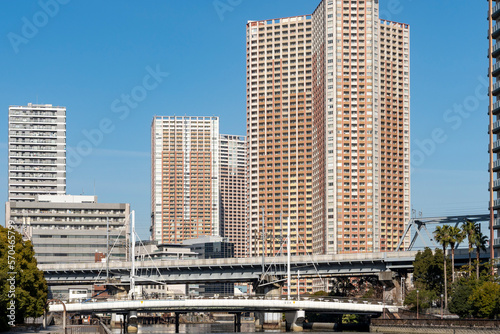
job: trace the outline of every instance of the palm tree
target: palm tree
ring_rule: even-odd
[[[467,220],[463,223],[462,228],[463,234],[467,236],[468,244],[469,267],[469,278],[471,275],[471,264],[472,266],[471,258],[471,254],[473,250],[473,246],[474,234],[476,230],[476,223],[475,223],[471,221]]]
[[[454,264],[455,246],[459,244],[464,240],[465,236],[462,230],[458,227],[454,226],[455,227],[449,227],[449,232],[450,236],[449,243],[451,248],[452,260],[452,264],[451,268],[452,272],[452,282],[454,282]]]
[[[442,225],[444,226],[438,226],[434,232],[434,235],[436,240],[443,248],[444,270],[444,293],[445,309],[449,308],[448,307],[447,298],[447,273],[446,266],[447,268],[446,261],[446,250],[450,242],[451,237],[450,232],[450,226],[446,225]]]
[[[473,243],[476,248],[476,277],[479,281],[479,272],[480,252],[481,250],[486,251],[486,245],[488,241],[488,238],[481,232],[480,227],[478,224],[474,233]]]

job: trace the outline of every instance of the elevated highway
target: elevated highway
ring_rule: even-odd
[[[238,258],[191,260],[136,261],[136,284],[149,284],[153,281],[159,281],[167,283],[189,283],[216,282],[220,281],[229,282],[249,282],[260,279],[262,272],[262,258]],[[293,276],[300,270],[300,277],[319,277],[374,275],[379,274],[377,273],[411,269],[417,251],[405,251],[401,252],[329,255],[299,256],[291,256],[290,269]],[[45,273],[45,277],[49,285],[87,284],[104,282],[106,278],[106,263],[73,263],[71,264],[42,264],[38,266]],[[109,267],[109,276],[112,281],[128,282],[130,278],[131,262],[110,262]],[[275,257],[267,260],[272,262],[265,265],[264,271],[277,276],[286,276],[286,257]]]
[[[260,279],[263,273],[261,257],[241,258],[186,260],[136,261],[136,270],[135,284],[151,284],[151,282],[163,282],[169,284],[194,284],[210,282],[251,282]],[[343,254],[335,255],[292,256],[290,263],[291,276],[296,276],[299,270],[302,278],[312,277],[363,276],[402,271],[411,271],[417,251],[401,251],[397,252]],[[39,264],[39,268],[44,271],[48,285],[95,284],[104,283],[106,279],[106,263],[71,263],[69,264]],[[130,280],[131,262],[110,262],[109,267],[109,276],[110,280],[127,284]],[[264,272],[279,277],[287,276],[286,257],[275,257],[266,259],[271,263],[267,263],[264,268]],[[468,249],[457,249],[455,256],[455,266],[460,267],[468,262]],[[489,254],[485,252],[480,255],[483,260],[489,259]]]

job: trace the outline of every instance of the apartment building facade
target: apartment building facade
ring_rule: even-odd
[[[34,201],[35,195],[39,194],[62,195],[66,193],[66,108],[53,106],[49,104],[34,104],[30,103],[26,106],[10,106],[8,116],[8,201]]]
[[[152,239],[161,243],[179,243],[184,240],[196,238],[203,235],[220,235],[220,159],[219,144],[220,138],[218,117],[170,116],[157,116],[152,120],[152,220],[151,227]]]
[[[500,79],[500,1],[488,0],[489,8],[488,13],[489,29],[488,33],[489,49],[488,55],[489,61],[489,153],[489,189],[490,233],[489,237],[490,241],[490,257],[497,260],[500,256],[500,219],[494,216],[500,217],[500,199],[499,195],[500,189],[500,177],[499,179],[500,168]]]
[[[380,21],[378,13],[378,1],[323,0],[312,15],[308,15],[261,21],[249,21],[247,25],[247,135],[249,146],[249,197],[250,251],[252,255],[259,255],[265,247],[268,254],[275,253],[282,225],[286,229],[286,218],[290,217],[292,225],[292,254],[316,253],[333,254],[339,253],[388,251],[394,249],[410,217],[409,142],[409,25],[394,22]],[[265,229],[261,229],[263,216]],[[285,218],[281,225],[280,216]]]
[[[227,238],[227,242],[234,244],[234,257],[248,257],[248,251],[247,205],[247,168],[246,137],[242,136],[221,134],[220,139],[220,168],[221,224],[221,237]]]
[[[280,249],[281,226],[286,226],[288,216],[292,217],[292,250],[292,254],[300,255],[312,252],[312,93],[311,74],[312,58],[311,51],[312,21],[310,16],[300,16],[290,18],[262,21],[250,21],[247,25],[247,133],[249,164],[249,202],[250,252],[251,256],[261,255],[264,248],[267,255],[276,254]]]

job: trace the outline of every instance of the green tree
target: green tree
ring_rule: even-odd
[[[436,299],[435,293],[424,288],[418,288],[410,291],[405,299],[404,304],[410,306],[410,310],[415,311],[417,310],[417,299],[418,301],[418,310],[420,314],[424,309],[431,307],[432,301]],[[418,294],[418,299],[417,297]]]
[[[0,330],[6,329],[8,324],[7,311],[8,303],[15,302],[15,323],[23,323],[25,318],[30,317],[38,317],[42,315],[47,301],[47,284],[42,272],[37,267],[37,262],[34,256],[34,251],[31,242],[23,240],[20,234],[12,230],[0,226]],[[15,286],[15,290],[11,289]]]
[[[471,304],[472,308],[472,314],[477,317],[482,318],[487,318],[492,319],[500,314],[500,285],[496,282],[491,281],[487,281],[474,288],[469,300]]]
[[[474,289],[478,284],[478,280],[467,278],[469,279],[461,278],[454,284],[450,298],[449,311],[456,314],[462,318],[464,318],[472,315],[472,306],[471,302],[469,298],[471,295]]]
[[[447,268],[446,261],[446,249],[450,243],[451,237],[450,226],[446,225],[442,225],[444,226],[438,226],[434,232],[435,238],[438,243],[442,246],[444,257],[443,255],[444,271],[444,290],[445,308],[447,309],[448,308],[447,293],[447,273],[446,266]]]
[[[486,251],[486,245],[488,241],[488,238],[481,232],[479,224],[478,226],[477,224],[473,239],[473,244],[476,248],[476,279],[479,280],[480,272],[479,268],[480,264],[480,254],[481,250]]]
[[[463,240],[464,240],[465,236],[462,230],[458,227],[455,226],[451,227],[450,225],[449,230],[449,236],[450,234],[449,242],[451,249],[451,254],[452,262],[451,266],[452,276],[452,282],[456,281],[455,280],[454,269],[454,258],[456,245],[460,244]]]
[[[414,269],[414,273],[413,277],[415,281],[416,286],[421,289],[425,289],[431,291],[435,296],[439,296],[444,291],[443,286],[444,269],[443,268],[443,258],[444,256],[442,250],[436,249],[434,254],[430,248],[426,247],[423,252],[419,251],[416,255],[413,265]]]
[[[473,250],[474,239],[474,235],[477,229],[476,223],[475,223],[471,221],[467,220],[463,223],[462,228],[463,234],[467,236],[468,244],[468,251],[469,263],[468,261],[469,267],[469,278],[471,275],[471,269],[472,263],[471,254]]]

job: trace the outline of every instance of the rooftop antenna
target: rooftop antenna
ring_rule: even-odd
[[[95,195],[95,177],[94,179],[94,197]]]

